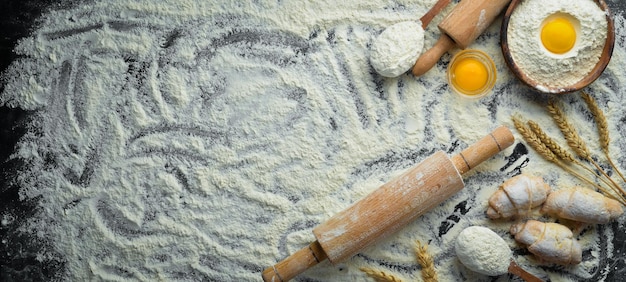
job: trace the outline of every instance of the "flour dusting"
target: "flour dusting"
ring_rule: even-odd
[[[38,203],[35,215],[20,222],[23,233],[48,242],[51,247],[38,253],[38,260],[64,262],[57,280],[166,281],[259,281],[262,270],[315,241],[311,229],[439,149],[452,156],[502,124],[511,126],[510,115],[517,112],[546,125],[547,132],[559,136],[541,104],[548,98],[531,92],[506,69],[498,43],[499,20],[469,47],[488,52],[498,67],[498,78],[492,94],[479,100],[468,101],[451,92],[444,75],[452,54],[446,54],[434,68],[419,78],[406,74],[387,79],[377,74],[368,61],[373,41],[386,27],[400,21],[417,21],[436,1],[250,1],[214,1],[110,0],[47,13],[30,37],[22,39],[14,51],[20,55],[4,74],[5,89],[0,96],[0,104],[32,111],[26,131],[11,158],[22,163],[13,181],[20,186],[20,199]],[[466,188],[392,236],[337,265],[326,262],[300,275],[296,281],[367,281],[359,267],[376,267],[411,280],[417,279],[420,270],[411,248],[416,239],[428,243],[441,281],[471,280],[492,281],[490,277],[473,272],[460,265],[454,253],[454,241],[463,228],[473,225],[488,226],[506,240],[520,266],[551,280],[605,279],[607,273],[597,266],[611,263],[614,229],[609,226],[590,227],[579,238],[585,254],[582,265],[565,269],[540,266],[507,235],[510,222],[494,222],[486,218],[487,199],[501,182],[522,171],[543,176],[554,188],[579,183],[526,148],[517,134],[517,144],[463,176]],[[610,118],[615,158],[624,167],[625,133],[617,128],[626,115],[622,96],[626,81],[620,68],[626,63],[624,19],[620,17],[614,56],[606,71],[589,89]],[[595,130],[578,94],[563,97],[565,108],[585,136],[595,136]],[[435,23],[425,30],[424,44],[431,47],[440,35]],[[14,214],[1,215],[3,225],[16,221]],[[448,14],[454,4],[440,14]]]

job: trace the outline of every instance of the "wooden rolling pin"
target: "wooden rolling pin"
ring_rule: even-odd
[[[451,159],[442,151],[437,152],[406,172],[385,184],[348,208],[332,217],[327,221],[314,228],[313,233],[317,240],[273,266],[264,270],[262,274],[264,281],[287,281],[327,258],[334,264],[354,255],[364,248],[392,234],[424,213],[437,206],[464,187],[461,175],[512,144],[515,138],[507,127],[501,126]]]
[[[417,60],[412,69],[412,73],[416,76],[424,74],[434,66],[442,55],[451,49],[456,46],[463,49],[470,45],[493,21],[508,4],[512,0],[461,0],[454,8],[441,22],[438,26],[442,34],[433,47],[422,54]]]

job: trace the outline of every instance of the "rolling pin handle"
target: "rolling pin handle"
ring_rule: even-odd
[[[456,44],[448,35],[442,34],[434,46],[422,54],[416,61],[412,69],[413,75],[417,76],[421,76],[433,67],[441,57],[445,53],[454,47]]]
[[[420,18],[420,20],[422,24],[422,28],[425,29],[434,18],[435,17],[452,1],[450,0],[438,0],[432,8],[425,14]]]
[[[282,282],[290,280],[299,274],[319,263],[327,258],[326,254],[319,243],[316,241],[296,252],[275,265],[267,268],[263,271],[262,275],[264,282]]]
[[[500,126],[489,134],[467,148],[457,155],[456,155],[451,159],[460,174],[463,174],[468,171],[477,166],[484,161],[490,158],[504,149],[512,145],[514,141],[514,137],[511,131],[506,126]]]

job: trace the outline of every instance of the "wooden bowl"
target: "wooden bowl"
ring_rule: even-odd
[[[596,80],[606,68],[611,58],[613,51],[615,39],[614,28],[614,24],[607,4],[602,0],[593,0],[606,14],[607,24],[607,34],[605,44],[599,60],[591,71],[582,79],[573,85],[556,87],[547,87],[544,85],[539,85],[534,81],[518,67],[511,54],[508,43],[507,34],[508,27],[511,15],[515,9],[523,0],[512,0],[503,17],[501,29],[501,46],[503,55],[506,63],[515,76],[528,86],[540,92],[548,93],[563,94],[577,91],[587,86]]]

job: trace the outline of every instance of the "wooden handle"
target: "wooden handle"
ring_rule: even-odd
[[[412,70],[413,75],[417,76],[421,76],[433,67],[441,57],[445,53],[454,47],[455,45],[454,41],[448,36],[444,34],[442,34],[434,46],[425,52],[418,58],[413,67]]]
[[[314,228],[313,233],[317,240],[307,247],[303,248],[274,266],[266,269],[263,273],[263,281],[287,281],[323,260],[327,258],[334,264],[354,255],[366,247],[394,233],[424,213],[437,206],[464,187],[461,175],[477,165],[513,143],[513,136],[510,130],[505,127],[500,127],[450,160],[442,150],[437,152],[397,177],[386,183],[350,207],[335,215],[325,222]]]
[[[524,280],[524,281],[529,282],[544,282],[541,279],[528,272],[519,266],[515,261],[511,261],[508,270],[509,273],[516,275]]]
[[[422,28],[425,29],[427,27],[434,17],[438,15],[451,1],[452,0],[439,0],[429,11],[420,18],[421,24],[422,22]]]
[[[441,31],[449,36],[456,44],[459,48],[464,49],[474,41],[487,28],[509,3],[512,0],[461,0],[454,8],[441,22],[438,26]]]
[[[316,240],[308,246],[298,251],[275,265],[264,270],[262,274],[263,280],[266,282],[280,282],[287,281],[327,258],[326,254]]]
[[[470,170],[499,152],[513,144],[514,138],[510,130],[504,126],[500,126],[483,138],[453,157],[452,158],[452,162],[461,175]]]
[[[419,57],[413,67],[411,72],[416,76],[421,76],[433,67],[444,53],[445,53],[455,46],[464,49],[476,39],[493,21],[501,12],[511,0],[462,0],[442,21],[438,26],[442,32],[441,36],[434,46]]]

